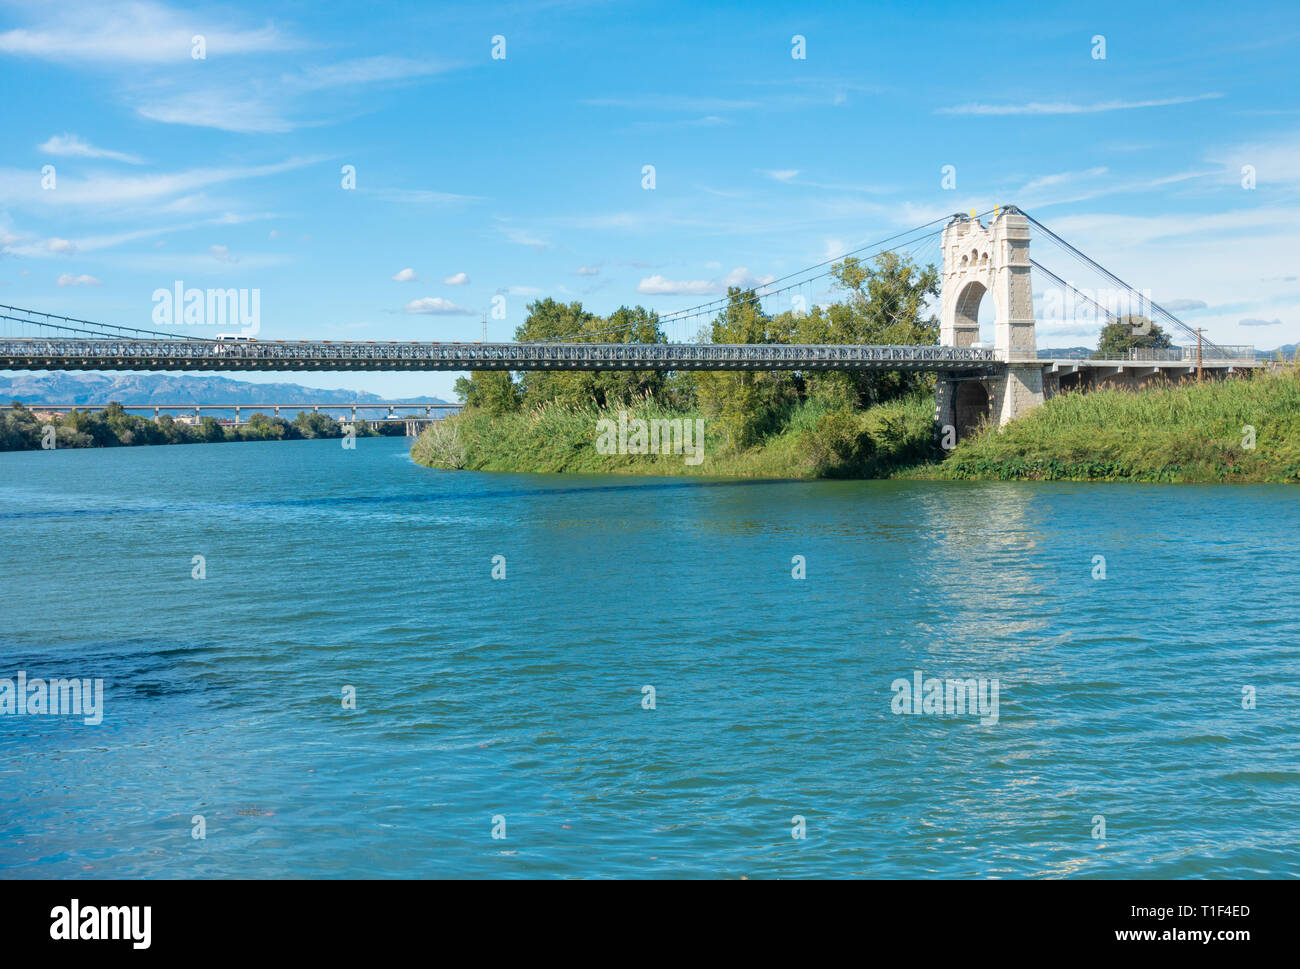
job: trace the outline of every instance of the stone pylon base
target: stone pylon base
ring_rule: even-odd
[[[1045,400],[1042,366],[1037,364],[1020,365],[1008,363],[1005,373],[989,380],[991,403],[991,415],[997,422],[998,426],[1002,426],[1042,404]]]

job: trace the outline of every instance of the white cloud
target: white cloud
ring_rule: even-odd
[[[440,297],[425,297],[408,302],[404,308],[404,312],[412,314],[451,315],[473,315],[474,311],[456,304]]]
[[[139,156],[96,147],[82,140],[73,134],[54,135],[39,146],[38,150],[47,154],[56,156],[98,158],[120,161],[134,165],[144,164]]]
[[[790,182],[799,174],[799,170],[792,169],[788,170],[768,170],[762,169],[762,173],[775,180],[783,182]]]
[[[709,295],[718,291],[716,282],[706,280],[678,281],[671,280],[659,274],[655,274],[640,281],[637,288],[638,293],[650,295]]]
[[[583,266],[575,270],[575,274],[581,276],[597,276],[600,272],[599,267],[591,267]]]
[[[56,11],[42,6],[33,9],[49,10],[48,19],[31,27],[0,32],[0,52],[63,61],[138,64],[182,63],[191,61],[192,37],[203,35],[209,56],[226,56],[286,50],[298,45],[270,26],[249,30],[224,28],[190,12],[181,13],[147,0],[137,0],[115,6],[110,16],[96,4],[70,4]]]
[[[211,245],[208,251],[213,257],[219,261],[229,263],[238,262],[238,258],[231,255],[226,245]]]
[[[101,285],[100,280],[92,276],[84,274],[80,275],[74,275],[65,273],[58,276],[56,280],[56,284],[61,287],[65,287],[83,285]]]
[[[675,281],[658,274],[642,279],[637,288],[637,292],[648,295],[711,295],[724,292],[730,287],[752,288],[773,281],[773,276],[758,277],[754,275],[745,267],[734,269],[719,280],[693,280]]]
[[[1176,105],[1223,97],[1221,93],[1208,93],[1200,95],[1136,101],[1114,100],[1089,104],[1077,104],[1069,102],[1036,102],[1000,105],[973,103],[937,109],[936,113],[959,115],[1061,115],[1094,113]]]
[[[419,278],[413,268],[408,268],[402,269],[391,277],[393,281],[400,282],[407,282],[414,281]]]
[[[1207,304],[1205,301],[1196,299],[1175,299],[1164,301],[1161,305],[1166,309],[1172,312],[1197,310],[1207,308]]]
[[[46,241],[45,246],[50,252],[61,254],[66,254],[74,252],[77,250],[76,244],[69,240],[61,238],[55,237]]]
[[[1269,320],[1257,318],[1246,318],[1239,320],[1239,326],[1254,327],[1274,326],[1281,325],[1282,321],[1278,319]]]
[[[723,278],[722,283],[723,288],[735,286],[743,288],[750,288],[767,284],[773,281],[775,277],[771,275],[759,276],[750,273],[748,269],[743,267],[734,269]]]
[[[465,272],[459,272],[444,279],[443,284],[451,286],[462,286],[469,284],[469,278]]]

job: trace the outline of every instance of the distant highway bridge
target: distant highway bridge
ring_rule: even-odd
[[[250,415],[269,412],[278,418],[282,409],[294,414],[308,411],[315,413],[347,412],[354,423],[359,419],[376,424],[403,422],[407,436],[415,436],[425,427],[462,409],[460,404],[448,403],[417,404],[397,402],[348,403],[328,402],[291,404],[275,403],[204,404],[121,404],[124,411],[152,411],[155,421],[163,414],[178,415],[192,415],[198,420],[206,410],[208,415],[233,413],[232,425],[247,425],[248,419],[241,420],[241,411]],[[35,413],[54,414],[101,409],[106,405],[44,404],[27,402],[23,405]],[[373,416],[374,411],[379,411],[381,416]]]
[[[237,421],[242,410],[251,413],[273,412],[273,416],[280,416],[281,409],[294,413],[302,411],[349,412],[353,420],[357,420],[358,412],[383,411],[384,417],[361,417],[367,420],[398,420],[406,418],[397,412],[424,412],[424,417],[432,418],[435,412],[442,416],[459,411],[462,405],[453,403],[429,403],[376,402],[367,403],[311,402],[307,403],[265,403],[195,404],[191,403],[173,404],[154,403],[144,404],[122,404],[124,411],[153,411],[155,419],[162,414],[193,413],[197,418],[203,411],[234,413]],[[28,403],[24,405],[34,411],[61,413],[99,408],[105,405]]]

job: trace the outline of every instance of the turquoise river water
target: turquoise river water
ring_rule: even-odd
[[[69,877],[1258,877],[1300,875],[1300,650],[1300,490],[1266,487],[735,481],[449,473],[412,465],[405,440],[361,439],[352,451],[331,440],[0,454],[0,677],[102,679],[102,720],[17,712],[0,714],[0,876]],[[894,712],[915,676],[978,680],[997,709]]]

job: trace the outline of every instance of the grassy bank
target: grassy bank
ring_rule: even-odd
[[[704,449],[698,464],[688,464],[684,454],[602,454],[596,449],[601,419],[619,423],[619,408],[571,407],[553,404],[498,416],[471,409],[424,432],[411,451],[413,459],[426,466],[490,471],[696,475],[784,478],[839,477],[884,477],[932,458],[933,397],[929,391],[862,411],[830,410],[815,400],[789,408],[775,430],[754,447],[737,452],[720,436],[715,423],[698,411],[669,411],[651,399],[625,409],[629,420],[704,420]]]
[[[1300,370],[1291,369],[1226,380],[1163,386],[1139,392],[1109,391],[1063,394],[999,431],[989,429],[958,446],[940,465],[914,470],[911,475],[973,480],[1085,480],[1167,482],[1300,482]],[[1254,428],[1253,448],[1248,428]]]
[[[619,421],[619,411],[552,405],[496,416],[472,409],[424,433],[411,451],[415,461],[433,467],[499,471],[644,474],[792,478],[839,477],[877,478],[894,477],[970,480],[1085,480],[1163,482],[1300,482],[1300,371],[1294,369],[1220,381],[1162,386],[1138,392],[1106,391],[1062,394],[1004,429],[986,428],[945,455],[934,447],[932,425],[934,400],[927,389],[895,402],[861,410],[834,410],[810,400],[788,410],[774,431],[753,447],[739,452],[712,430],[713,424],[698,411],[671,412],[650,400],[628,409],[629,419],[705,419],[703,459],[693,466],[682,455],[601,454],[596,447],[600,419]]]

